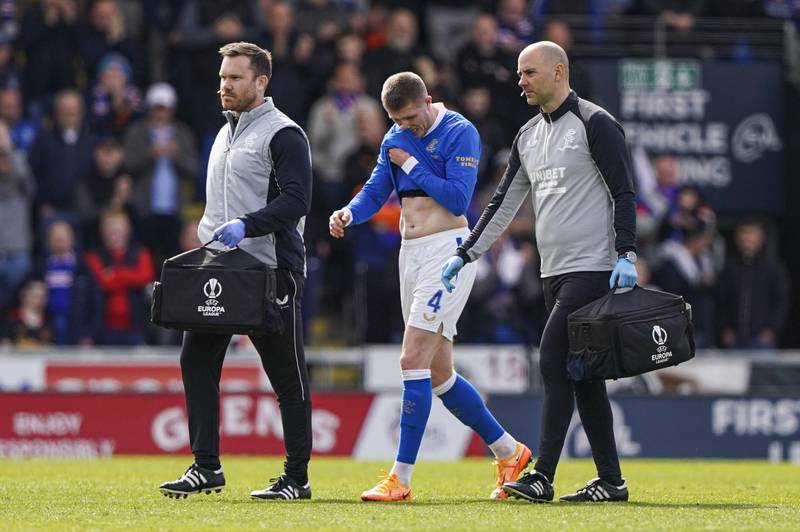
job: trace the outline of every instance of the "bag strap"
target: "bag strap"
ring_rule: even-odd
[[[211,244],[215,242],[216,240],[213,239],[201,245],[202,248],[208,248],[210,245]],[[235,249],[239,247],[238,245],[231,248],[229,249]]]
[[[628,287],[624,288],[618,287],[611,288],[609,291],[609,294],[618,295],[616,294],[621,294],[633,291],[634,289],[639,288],[639,287],[638,283],[632,287]]]

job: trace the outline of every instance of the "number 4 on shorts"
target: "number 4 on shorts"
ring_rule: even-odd
[[[438,290],[429,300],[427,303],[427,306],[431,307],[434,313],[438,312],[441,306],[440,304],[443,293],[442,290]]]

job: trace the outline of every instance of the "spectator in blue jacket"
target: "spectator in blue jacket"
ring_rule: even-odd
[[[22,99],[19,88],[12,86],[6,86],[0,90],[0,120],[2,120],[8,125],[12,141],[16,149],[22,153],[27,155],[34,140],[40,130],[40,126],[38,122],[25,116]]]
[[[57,345],[91,345],[96,326],[92,318],[96,315],[98,293],[92,281],[91,275],[80,254],[76,249],[74,231],[68,223],[63,221],[56,221],[48,228],[46,252],[41,265],[42,276],[47,286],[47,316],[53,335],[53,342]]]

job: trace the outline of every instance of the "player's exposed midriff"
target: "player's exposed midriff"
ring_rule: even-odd
[[[414,239],[449,230],[469,226],[466,217],[462,215],[458,216],[454,215],[430,197],[408,197],[402,199],[402,211],[400,223],[400,232],[403,239]]]

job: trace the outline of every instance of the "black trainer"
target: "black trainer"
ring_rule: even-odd
[[[196,464],[192,464],[180,478],[175,481],[162,483],[159,488],[164,495],[173,498],[186,498],[190,495],[198,494],[202,492],[208,494],[212,492],[218,493],[221,492],[225,485],[225,480],[222,467],[215,471],[201,467]]]
[[[629,500],[629,494],[626,482],[619,486],[615,486],[599,478],[595,478],[588,482],[586,486],[569,495],[561,496],[560,500],[564,502],[624,502]]]
[[[534,470],[525,474],[514,482],[510,482],[503,484],[502,488],[505,493],[512,497],[519,499],[524,499],[533,502],[552,502],[554,495],[554,491],[552,483],[542,474]]]
[[[285,474],[283,474],[279,477],[270,479],[271,485],[261,490],[252,491],[250,495],[254,498],[266,500],[282,500],[311,499],[311,492],[309,484],[301,486]]]

